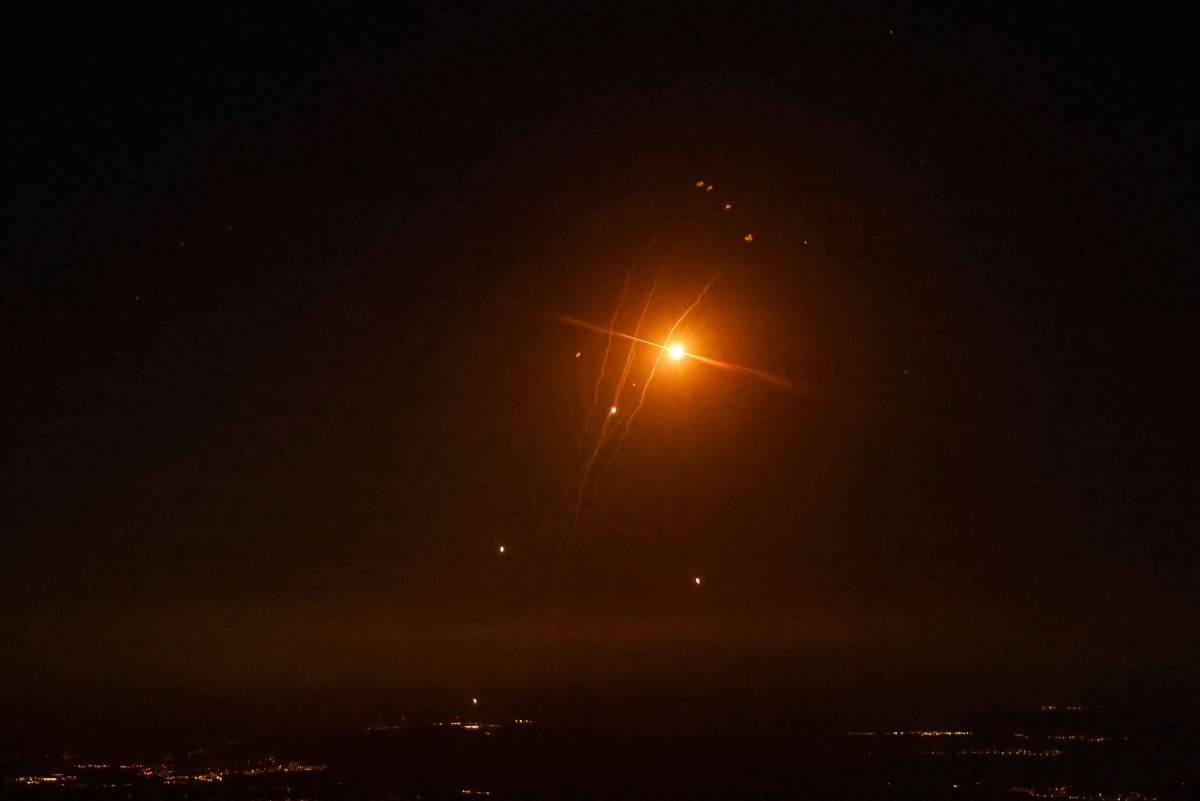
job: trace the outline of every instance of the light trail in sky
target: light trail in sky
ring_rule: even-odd
[[[642,407],[649,389],[664,355],[669,355],[678,345],[671,341],[676,330],[703,299],[717,279],[719,274],[712,277],[694,300],[676,320],[669,330],[664,343],[653,345],[659,349],[648,377],[643,383],[637,402],[623,421],[616,443],[610,452],[607,460],[595,479],[594,486],[598,491],[600,481],[615,459],[631,427],[633,420]],[[630,360],[637,342],[631,344]]]
[[[665,348],[665,346],[653,341],[600,326],[575,318],[560,314],[553,314],[554,318],[564,323],[605,335],[609,335],[629,341],[640,343],[659,348]]]

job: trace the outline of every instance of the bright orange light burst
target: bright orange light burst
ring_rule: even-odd
[[[684,355],[684,350],[682,346],[678,344],[673,344],[668,349],[668,353],[671,358],[678,360]]]

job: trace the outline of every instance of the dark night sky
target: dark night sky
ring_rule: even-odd
[[[192,16],[42,16],[13,24],[6,49],[5,396],[4,554],[0,562],[0,702],[44,718],[62,699],[354,692],[401,706],[422,695],[492,698],[507,710],[592,709],[643,696],[794,710],[957,709],[1069,699],[1197,714],[1200,672],[1195,366],[1198,204],[1195,25],[1130,7],[1118,12],[882,5],[850,11],[708,11],[679,16],[578,9],[525,15],[410,4],[377,16],[319,7],[294,16],[209,8]],[[555,320],[555,313],[605,324],[633,259],[646,251],[664,272],[656,331],[721,273],[687,327],[702,354],[789,377],[797,391],[694,363],[661,377],[573,536],[545,517],[564,490],[606,338]]]

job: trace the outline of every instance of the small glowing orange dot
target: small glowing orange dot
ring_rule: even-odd
[[[672,359],[680,359],[684,354],[683,347],[677,344],[668,347],[668,353]]]
[[[701,578],[697,576],[694,580],[695,585],[700,585],[701,583]]]
[[[697,181],[695,185],[698,187],[704,187],[705,183],[705,182],[701,180],[702,181]]]
[[[610,414],[615,414],[617,411],[617,407],[613,406],[610,409]]]
[[[472,698],[472,703],[474,704],[478,704],[478,702],[477,698]]]
[[[730,210],[732,208],[731,204],[726,203],[724,206],[725,211],[726,210]]]
[[[580,358],[581,356],[581,352],[577,352],[575,355],[575,358]]]
[[[500,547],[499,545],[499,553],[504,555],[505,551],[505,546],[501,545]]]
[[[749,242],[753,241],[753,235],[751,234],[747,234],[744,238],[745,242]]]
[[[706,186],[705,191],[707,192],[711,192],[714,188],[711,184]]]

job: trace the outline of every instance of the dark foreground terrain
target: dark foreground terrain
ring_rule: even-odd
[[[688,732],[602,731],[544,725],[528,720],[490,721],[469,718],[387,723],[334,733],[298,735],[255,742],[234,741],[148,759],[124,761],[80,753],[21,750],[3,754],[2,798],[242,799],[524,799],[647,798],[746,799],[826,798],[833,799],[1063,799],[1067,801],[1141,801],[1197,798],[1200,781],[1200,742],[1191,730],[1161,722],[1075,707],[1047,707],[1038,710],[984,715],[960,728],[833,732],[712,728]]]

